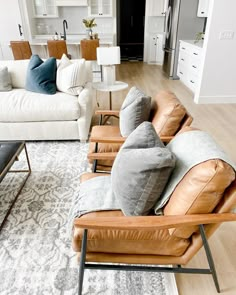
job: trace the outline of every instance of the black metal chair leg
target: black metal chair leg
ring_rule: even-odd
[[[78,295],[82,295],[83,282],[85,266],[86,255],[87,239],[87,229],[85,229],[84,232],[82,242],[81,253],[79,269],[79,280]]]
[[[97,160],[96,158],[93,162],[92,172],[95,173],[97,169]],[[98,142],[95,143],[95,148],[94,153],[97,153],[98,151]]]
[[[210,269],[215,285],[217,292],[220,293],[220,289],[218,281],[217,274],[215,268],[214,261],[211,252],[208,242],[206,238],[204,227],[203,225],[199,225],[201,237],[202,237],[203,244],[206,254],[208,262]]]

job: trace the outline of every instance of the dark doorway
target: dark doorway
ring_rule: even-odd
[[[144,40],[144,35],[145,13],[145,4],[146,0],[117,0],[117,45],[120,46],[121,52],[121,60],[143,60]]]

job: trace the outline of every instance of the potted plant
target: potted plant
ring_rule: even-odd
[[[95,22],[95,18],[91,18],[93,19],[83,19],[83,23],[86,28],[87,36],[88,39],[92,38],[92,28],[98,25]]]
[[[198,43],[200,40],[204,40],[205,33],[203,32],[198,32],[196,35],[196,37],[194,43]]]

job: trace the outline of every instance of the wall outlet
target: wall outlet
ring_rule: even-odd
[[[234,37],[234,31],[224,31],[220,32],[220,34],[219,39],[222,40],[232,40]]]

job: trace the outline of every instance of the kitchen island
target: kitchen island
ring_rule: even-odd
[[[48,58],[47,41],[53,39],[53,37],[49,35],[37,35],[30,41],[30,45],[32,49],[33,54],[37,54],[42,58]],[[80,52],[80,42],[81,40],[86,38],[85,34],[72,34],[67,36],[67,38],[66,42],[68,51],[71,55],[73,59],[76,59],[81,57]],[[100,46],[112,46],[113,44],[113,36],[111,35],[102,35],[100,41]]]

